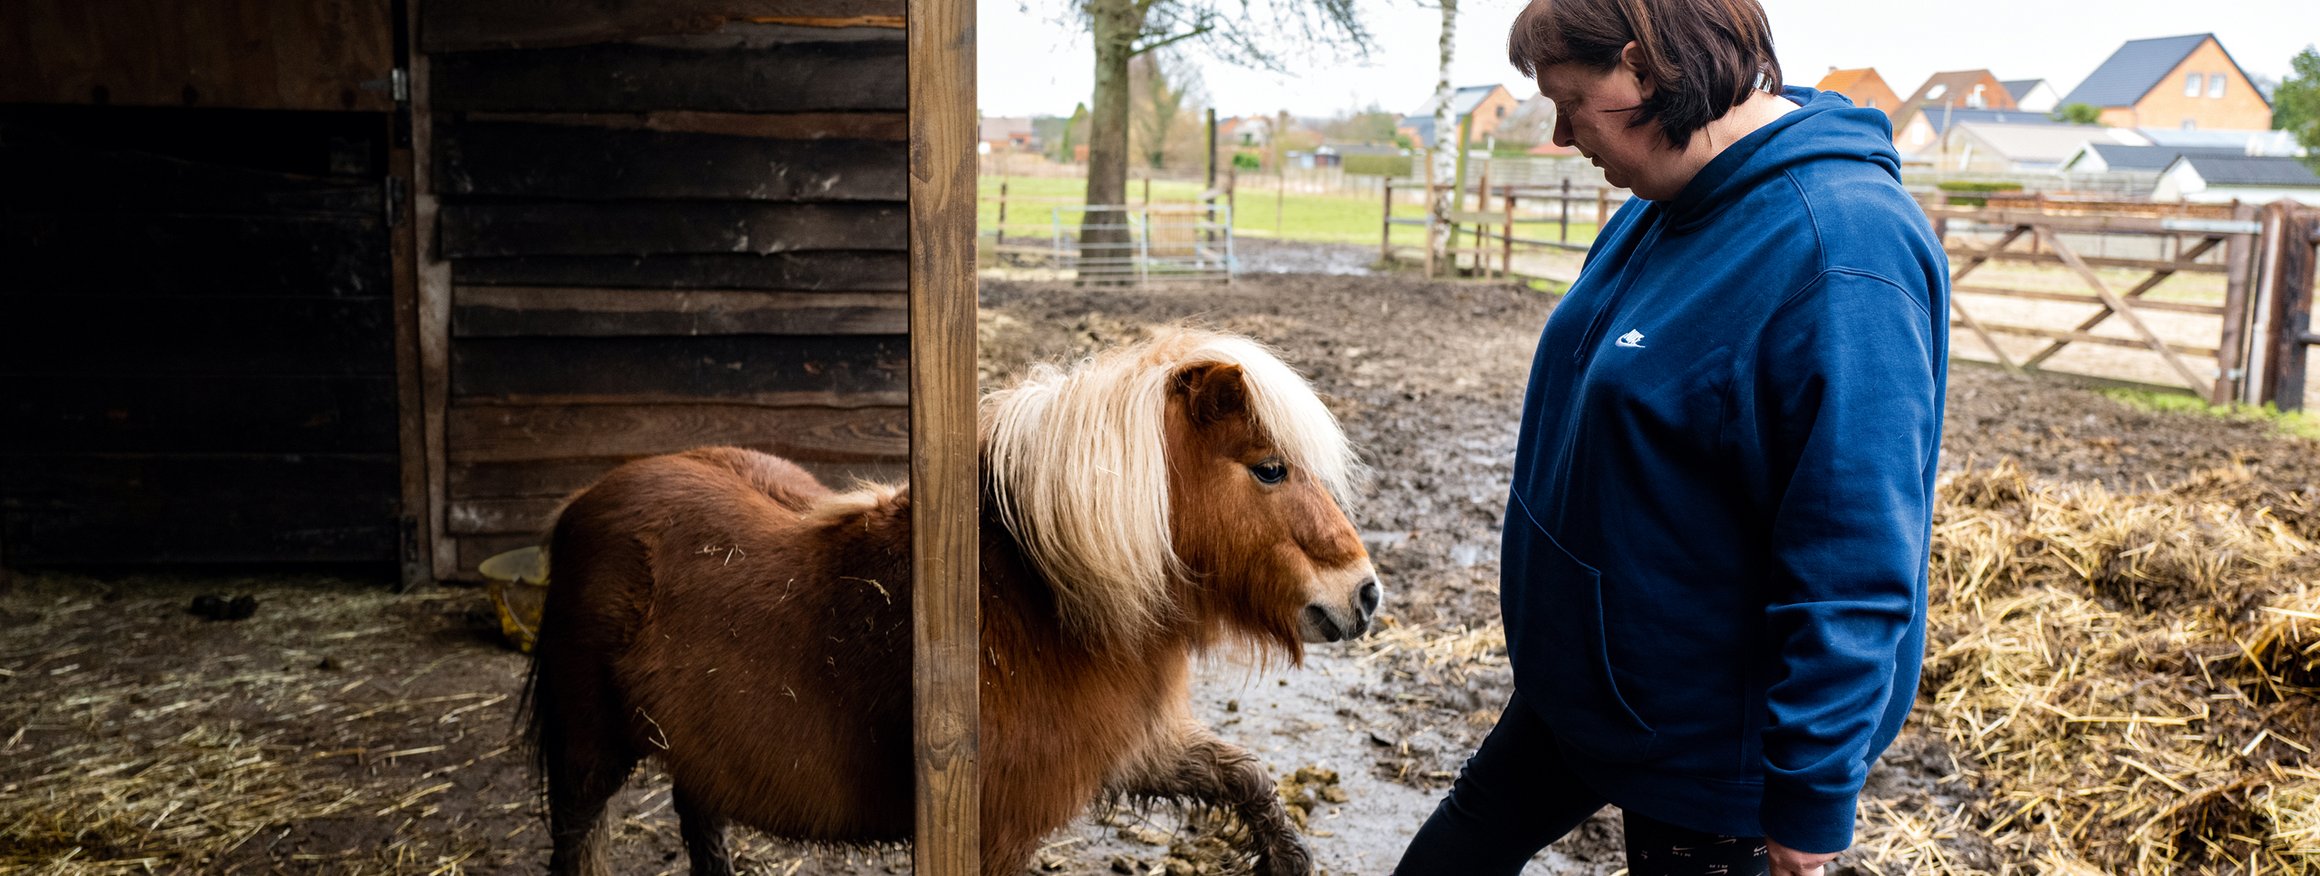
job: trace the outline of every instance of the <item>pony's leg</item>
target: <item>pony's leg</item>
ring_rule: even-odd
[[[623,786],[641,758],[627,748],[611,728],[587,715],[549,729],[541,737],[541,758],[546,768],[551,844],[550,872],[556,876],[600,876],[608,872],[601,823],[611,797]]]
[[[1122,796],[1171,799],[1224,808],[1234,813],[1250,831],[1256,857],[1256,872],[1265,876],[1304,876],[1312,871],[1309,853],[1281,803],[1275,785],[1256,758],[1246,750],[1216,737],[1207,727],[1187,721],[1157,750],[1141,760],[1141,767],[1119,779],[1110,790]]]
[[[673,807],[679,818],[681,835],[685,845],[693,876],[733,876],[734,872],[726,837],[726,818],[680,785],[672,791]]]

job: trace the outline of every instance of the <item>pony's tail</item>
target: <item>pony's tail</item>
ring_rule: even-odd
[[[515,720],[518,746],[531,762],[537,790],[544,796],[547,790],[550,750],[544,742],[550,730],[548,716],[558,714],[558,703],[549,701],[554,694],[541,683],[543,662],[554,646],[545,635],[548,612],[544,598],[541,614],[533,630],[533,638],[518,699]],[[556,508],[540,544],[547,567],[545,580],[552,585],[559,577],[555,572],[557,551],[553,549],[563,532],[566,515],[576,495],[569,497]]]

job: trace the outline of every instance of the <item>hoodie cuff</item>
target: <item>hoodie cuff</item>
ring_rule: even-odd
[[[1767,785],[1759,816],[1767,838],[1798,851],[1816,854],[1836,853],[1848,848],[1852,842],[1857,806],[1857,793],[1832,796],[1789,792]]]

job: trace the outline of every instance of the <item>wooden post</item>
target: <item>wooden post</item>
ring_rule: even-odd
[[[1004,234],[1006,223],[1008,191],[1009,189],[1008,182],[1003,179],[999,186],[999,193],[995,234],[995,242],[1004,244]]]
[[[1599,185],[1596,190],[1597,199],[1596,220],[1597,235],[1600,235],[1607,222],[1609,210],[1608,187]]]
[[[1149,209],[1151,202],[1151,179],[1147,171],[1142,180],[1141,195],[1143,206]]]
[[[398,425],[397,443],[401,484],[398,534],[399,588],[406,591],[436,581],[435,542],[431,528],[431,473],[427,423],[430,412],[422,386],[421,244],[411,204],[421,189],[416,161],[430,146],[410,125],[414,107],[406,99],[385,124],[390,128],[388,197],[395,202],[390,262]],[[411,36],[417,34],[416,3],[406,5],[405,20],[394,23],[399,30],[395,66],[408,76],[418,52]],[[392,132],[399,127],[405,140],[399,140]]]
[[[978,524],[980,503],[977,443],[976,282],[973,251],[976,179],[975,1],[971,0],[908,0],[906,11],[909,120],[908,247],[911,492],[913,571],[913,745],[916,795],[913,870],[922,876],[973,876],[980,861]]]
[[[1488,278],[1488,269],[1485,256],[1488,239],[1488,230],[1485,223],[1477,221],[1475,231],[1476,237],[1473,255],[1475,270]],[[1476,213],[1484,212],[1488,210],[1490,164],[1485,161],[1478,176]]]
[[[2234,234],[2226,241],[2226,294],[2223,306],[2221,332],[2218,347],[2218,374],[2207,400],[2212,405],[2227,404],[2240,399],[2247,382],[2247,332],[2250,313],[2248,302],[2253,272],[2252,255],[2256,236],[2248,234]],[[2253,206],[2235,206],[2232,215],[2235,221],[2252,221],[2257,214]]]
[[[1511,276],[1511,260],[1513,244],[1512,231],[1515,219],[1516,205],[1516,197],[1513,187],[1509,186],[1503,193],[1504,218],[1500,272],[1502,278]]]
[[[1567,244],[1568,240],[1570,203],[1571,199],[1571,180],[1566,176],[1560,181],[1559,216],[1559,242]]]
[[[1206,110],[1206,130],[1207,138],[1205,180],[1203,195],[1207,242],[1212,245],[1216,242],[1215,217],[1213,208],[1217,186],[1217,141],[1215,108],[1211,107]]]
[[[1393,187],[1391,177],[1383,178],[1384,201],[1381,238],[1380,263],[1391,261],[1391,241],[1393,194]]]
[[[2303,399],[2315,279],[2314,233],[2320,230],[2320,214],[2282,200],[2265,208],[2279,213],[2279,222],[2266,224],[2276,229],[2271,304],[2267,318],[2271,340],[2265,398],[2282,410],[2301,410]]]
[[[441,581],[460,575],[448,525],[448,491],[447,438],[452,280],[450,263],[438,256],[439,201],[433,190],[433,115],[431,59],[414,44],[409,55],[410,125],[413,147],[410,161],[412,230],[414,235],[413,264],[422,439],[427,473],[427,496],[414,536],[427,541],[434,576]],[[406,24],[415,41],[421,31],[421,3],[407,3]]]

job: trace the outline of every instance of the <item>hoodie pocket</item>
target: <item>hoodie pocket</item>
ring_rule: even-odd
[[[1519,647],[1518,678],[1526,697],[1539,705],[1562,742],[1594,758],[1616,764],[1649,760],[1657,732],[1634,711],[1621,693],[1611,667],[1600,571],[1576,559],[1523,509],[1532,538],[1509,541],[1506,568],[1522,570],[1528,608],[1520,635],[1529,639]]]

